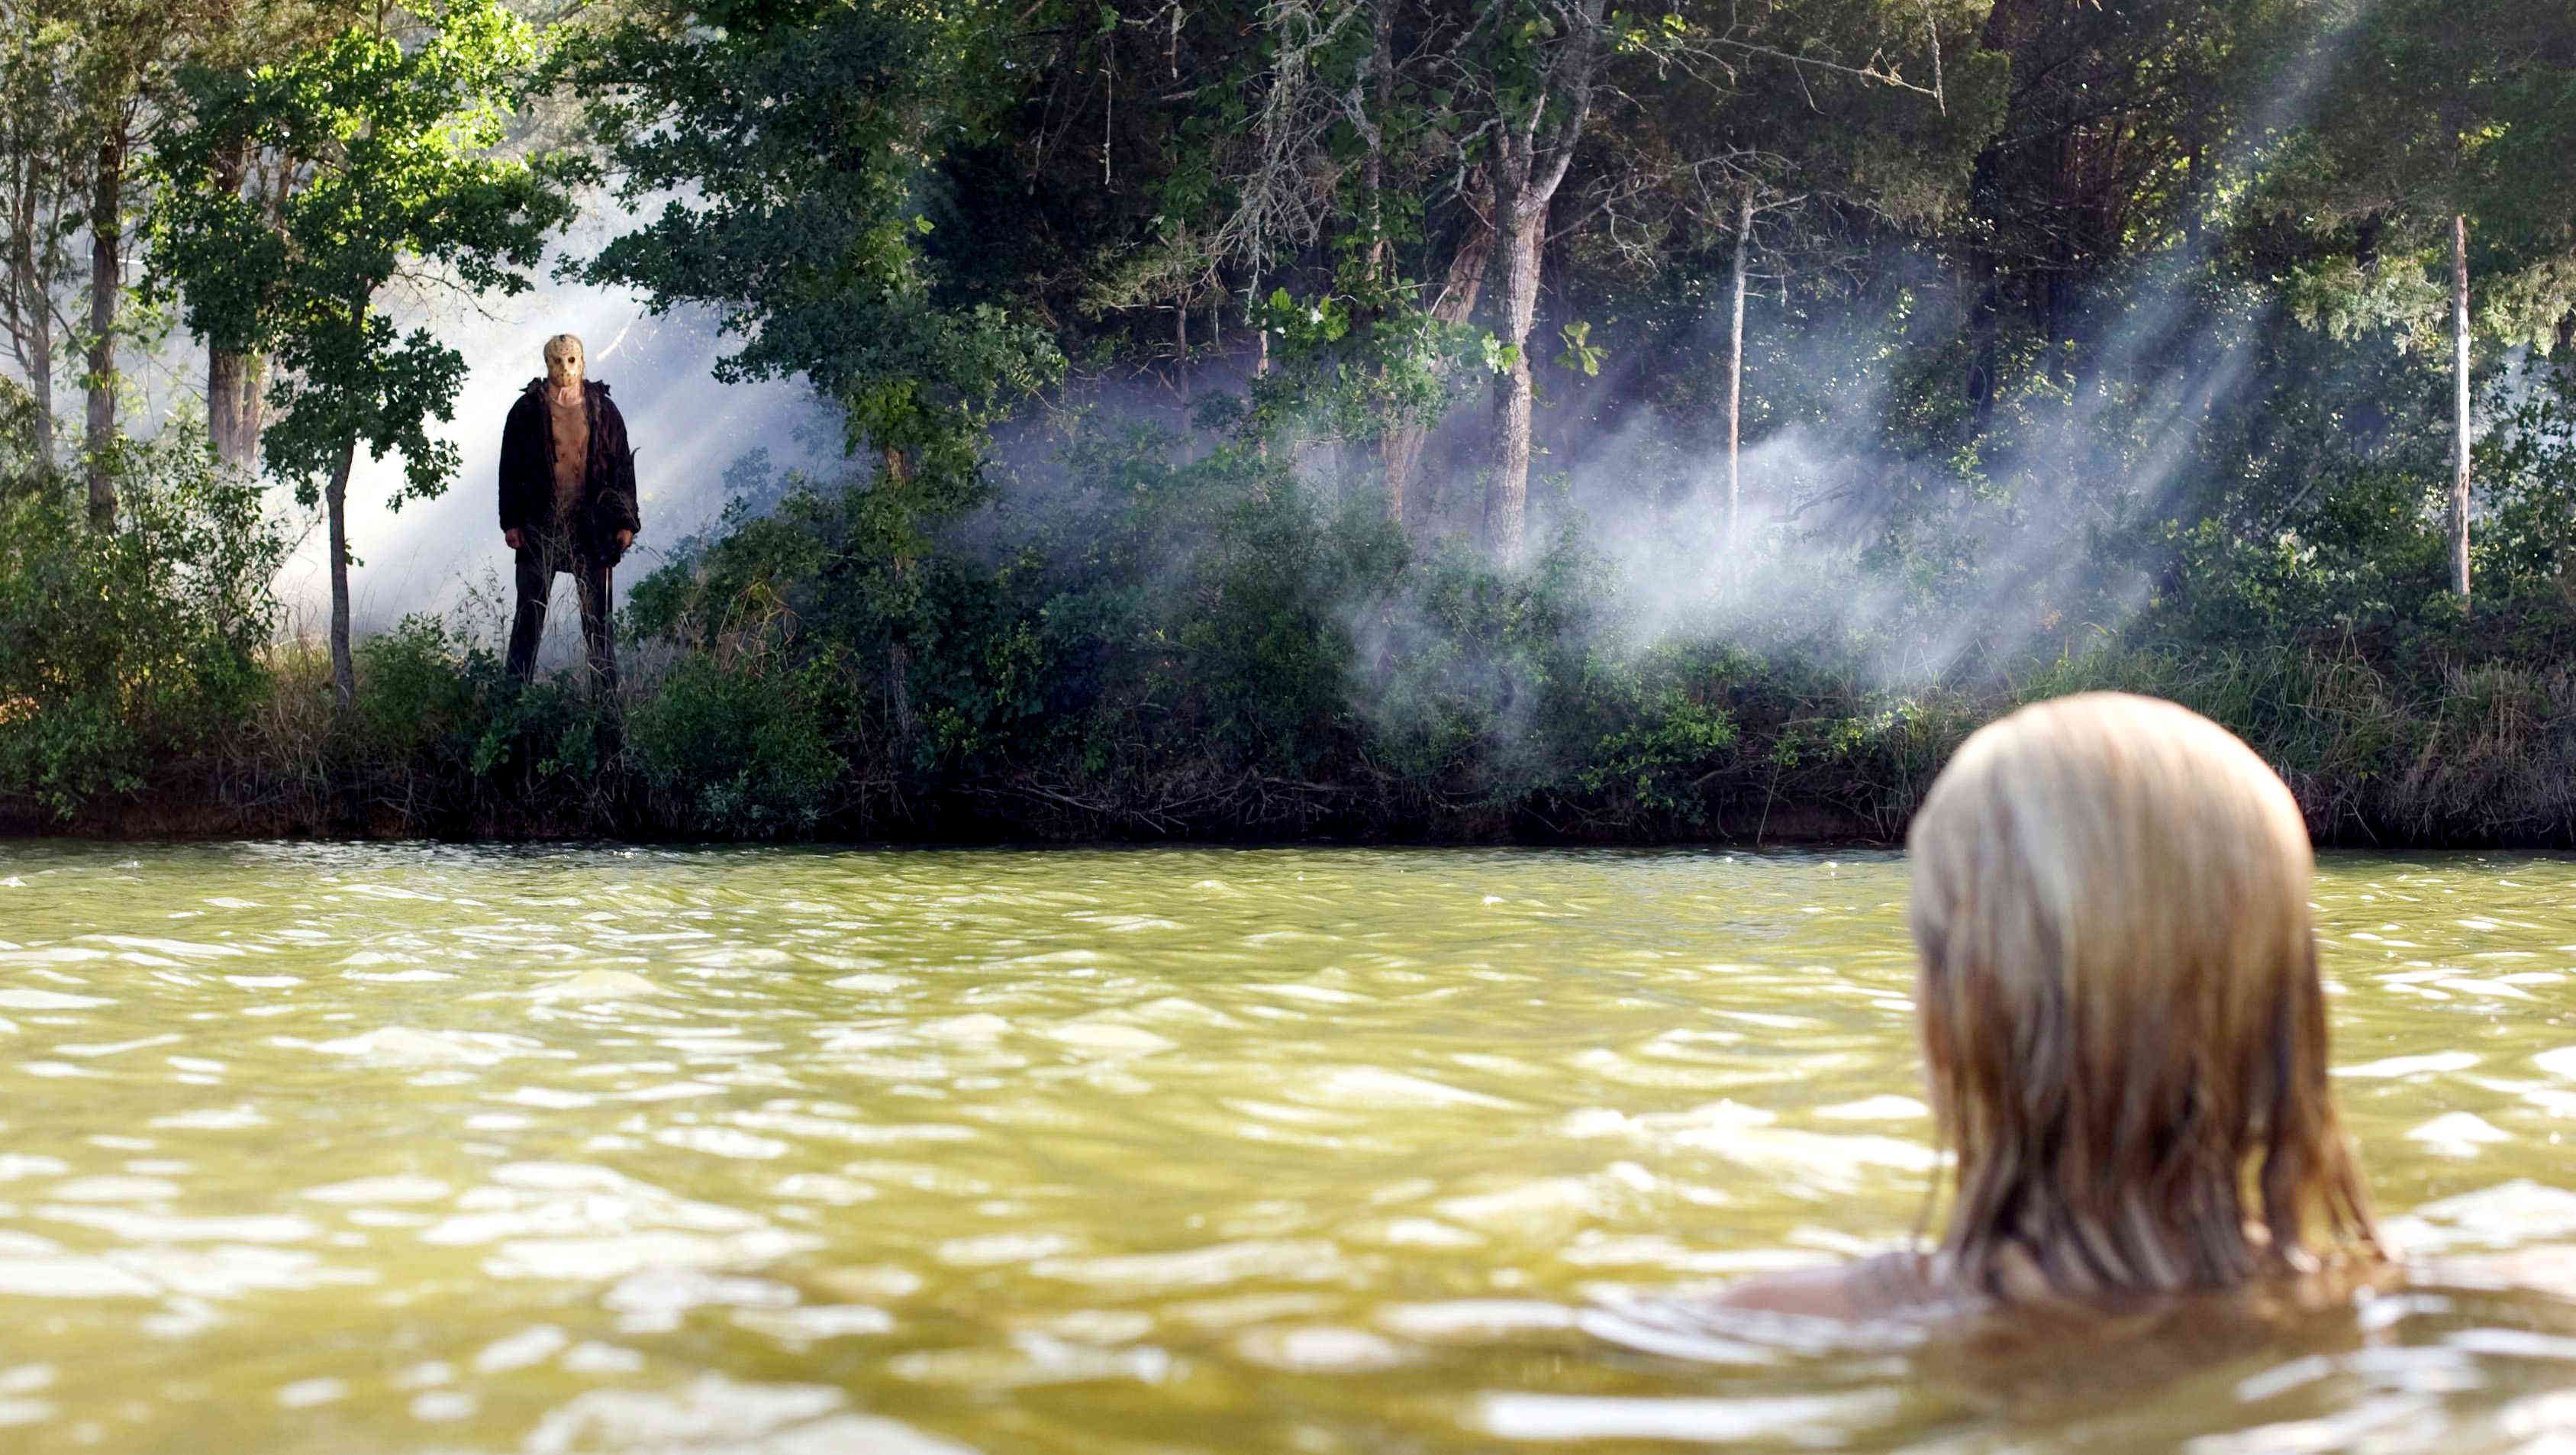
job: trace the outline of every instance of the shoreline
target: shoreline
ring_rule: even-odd
[[[595,701],[568,676],[517,683],[486,648],[424,621],[360,641],[356,698],[338,710],[319,654],[280,649],[241,663],[218,699],[152,713],[0,715],[0,836],[177,842],[250,838],[525,843],[855,842],[894,845],[1233,844],[1815,848],[1899,846],[1934,777],[1972,731],[2028,703],[2090,690],[2126,690],[2179,702],[2233,731],[2282,776],[2317,846],[2381,851],[2576,850],[2576,668],[2576,602],[2391,630],[2220,642],[2152,637],[2073,644],[1911,688],[1883,684],[1865,656],[1813,641],[1683,644],[1608,666],[1579,654],[1535,662],[1510,680],[1372,690],[1328,653],[1291,690],[1257,690],[1176,657],[1145,662],[1141,679],[1073,677],[987,721],[962,712],[994,691],[980,660],[957,654],[909,658],[910,707],[894,660],[826,649],[810,660],[675,649],[630,674],[614,704]]]
[[[422,842],[446,845],[690,847],[776,846],[891,850],[1006,850],[1196,848],[1674,850],[1903,852],[1905,834],[1880,835],[1863,815],[1823,807],[1775,805],[1759,835],[1716,824],[1709,831],[1685,834],[1553,833],[1504,830],[1473,833],[1314,831],[1290,834],[1218,827],[1163,833],[1013,831],[988,817],[909,832],[864,831],[825,821],[806,833],[727,836],[673,826],[663,831],[622,831],[603,825],[471,826],[463,833],[398,821],[330,825],[285,813],[202,802],[190,804],[141,803],[104,807],[62,821],[0,813],[0,842],[194,845],[238,841],[350,844]],[[2554,833],[2435,836],[2371,832],[2367,824],[2321,833],[2310,810],[2310,839],[2318,851],[2394,853],[2576,852],[2576,826]]]
[[[830,845],[894,849],[1132,847],[1324,848],[1673,848],[1902,850],[1903,838],[1873,835],[1864,818],[1825,811],[1776,810],[1761,837],[1720,832],[1672,836],[1499,833],[1269,833],[1216,829],[1163,834],[1000,832],[833,832],[829,823],[807,833],[753,836],[684,831],[620,833],[593,826],[493,831],[445,832],[406,823],[322,826],[297,817],[237,810],[216,803],[178,806],[132,805],[119,810],[86,812],[62,822],[0,814],[0,841],[194,844],[241,840],[347,843],[419,842],[518,845],[609,843],[629,845]]]

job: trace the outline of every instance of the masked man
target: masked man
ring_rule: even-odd
[[[506,663],[511,676],[524,681],[532,672],[556,573],[569,572],[575,580],[593,689],[606,696],[617,685],[614,646],[609,620],[612,603],[611,571],[640,528],[633,460],[625,426],[605,383],[584,380],[584,348],[578,337],[562,333],[544,343],[545,376],[531,381],[506,418],[499,466],[499,518],[506,543],[516,552],[516,614]]]

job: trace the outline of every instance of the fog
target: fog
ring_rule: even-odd
[[[2083,375],[1980,465],[2005,488],[1948,516],[1969,564],[1944,622],[1921,621],[1901,582],[1857,569],[1861,549],[1884,536],[1886,503],[1909,490],[1958,490],[1945,462],[1907,462],[1879,446],[1888,380],[1856,362],[1885,341],[1831,328],[1772,338],[1783,310],[1756,299],[1746,388],[1749,399],[1803,393],[1809,380],[1848,380],[1820,411],[1758,431],[1742,450],[1743,525],[1731,539],[1725,528],[1726,458],[1710,420],[1657,414],[1641,361],[1613,356],[1600,380],[1552,380],[1530,492],[1532,546],[1569,527],[1610,563],[1619,606],[1615,647],[1639,652],[1676,636],[1742,635],[1804,612],[1800,629],[1889,640],[1878,671],[1891,686],[1938,678],[1968,653],[2006,651],[2044,631],[2061,631],[2070,578],[2091,570],[2087,534],[2134,508],[2156,508],[2194,464],[2198,426],[2242,379],[2254,349],[2248,319],[2212,317],[2198,288],[2218,225],[2158,258],[2093,329]],[[801,380],[721,384],[712,369],[734,345],[703,312],[653,316],[632,291],[553,281],[517,298],[466,299],[430,289],[380,299],[402,329],[425,324],[464,356],[470,373],[452,419],[434,430],[458,448],[462,471],[440,498],[391,508],[403,462],[360,457],[349,490],[353,618],[361,635],[414,614],[445,616],[492,645],[507,631],[512,561],[495,522],[495,469],[504,414],[541,367],[542,340],[567,331],[586,340],[591,377],[611,385],[635,450],[644,531],[617,575],[622,592],[722,509],[726,466],[758,448],[778,467],[830,475],[839,430]],[[1108,426],[1145,421],[1180,430],[1184,453],[1208,447],[1183,424],[1190,394],[1241,387],[1248,357],[1210,350],[1182,388],[1147,376],[1072,385],[995,435],[997,504],[960,530],[997,541],[1053,514],[1063,481],[1049,454],[1069,406]],[[1454,405],[1425,450],[1417,487],[1431,503],[1432,536],[1476,534],[1495,424],[1480,386],[1461,379]],[[308,528],[278,581],[289,632],[313,632],[328,612],[321,530]],[[203,356],[180,334],[136,364],[151,416],[199,384]],[[2333,57],[2324,45],[2283,78],[2248,137],[2278,138],[2303,118]],[[1320,495],[1369,488],[1374,452],[1360,444],[1300,454]],[[562,247],[576,259],[634,220],[632,210],[594,205]],[[569,586],[559,584],[546,655],[562,661],[578,640]],[[2142,582],[2089,596],[2104,631],[2146,599]],[[1371,635],[1401,628],[1381,603],[1357,604]],[[1723,316],[1712,311],[1697,346],[1723,351]],[[1543,356],[1557,322],[1544,307],[1531,344]],[[2250,151],[2223,160],[2241,178],[2262,162]]]
[[[387,306],[404,328],[426,322],[468,361],[469,375],[452,420],[434,430],[461,451],[461,473],[442,497],[393,509],[387,503],[403,483],[401,458],[358,459],[349,493],[353,626],[362,635],[415,613],[451,617],[496,643],[507,630],[513,560],[497,524],[497,463],[504,415],[531,379],[542,376],[541,344],[554,333],[571,332],[586,341],[589,377],[607,384],[629,428],[645,529],[616,575],[621,592],[658,563],[672,542],[707,525],[723,505],[722,472],[738,456],[765,445],[782,466],[810,455],[824,413],[801,382],[719,383],[711,369],[731,345],[702,314],[649,315],[640,298],[624,290],[556,283],[513,299],[484,300],[474,311],[425,299],[391,299]],[[328,575],[321,531],[308,531],[278,580],[291,631],[312,629],[328,615]],[[578,625],[568,578],[558,577],[557,604],[548,621],[547,656],[556,659],[577,648]]]

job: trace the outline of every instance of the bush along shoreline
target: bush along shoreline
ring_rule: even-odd
[[[2576,845],[2576,605],[2532,589],[2464,618],[2443,591],[2434,554],[2367,613],[2328,614],[2353,583],[2326,553],[2252,552],[2226,539],[2100,540],[2002,613],[1966,614],[1955,591],[1906,594],[1863,557],[1809,557],[1778,541],[1737,582],[1656,613],[1641,564],[1597,551],[1573,523],[1514,571],[1463,547],[1414,549],[1361,491],[1339,500],[1248,448],[1184,458],[1167,436],[1079,438],[1043,492],[1005,492],[904,558],[864,549],[875,491],[789,488],[767,513],[741,511],[637,584],[622,620],[631,666],[614,708],[590,700],[576,672],[515,684],[491,644],[447,621],[416,617],[358,642],[355,707],[336,711],[319,649],[270,640],[266,584],[276,553],[256,500],[176,443],[130,459],[122,499],[141,525],[109,536],[76,530],[37,495],[9,503],[4,608],[20,630],[0,652],[0,826],[14,834],[955,842],[1896,843],[1947,754],[1976,726],[2028,700],[2112,687],[2177,699],[2241,733],[2293,786],[2319,843],[2403,848]]]

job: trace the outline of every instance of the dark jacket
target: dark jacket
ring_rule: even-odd
[[[585,380],[583,385],[590,426],[584,485],[572,522],[575,548],[591,559],[614,564],[621,553],[614,538],[619,529],[641,532],[633,459],[623,419],[602,382]],[[550,524],[554,498],[553,453],[546,379],[534,378],[511,408],[505,423],[499,466],[499,517],[502,530],[542,531]]]

